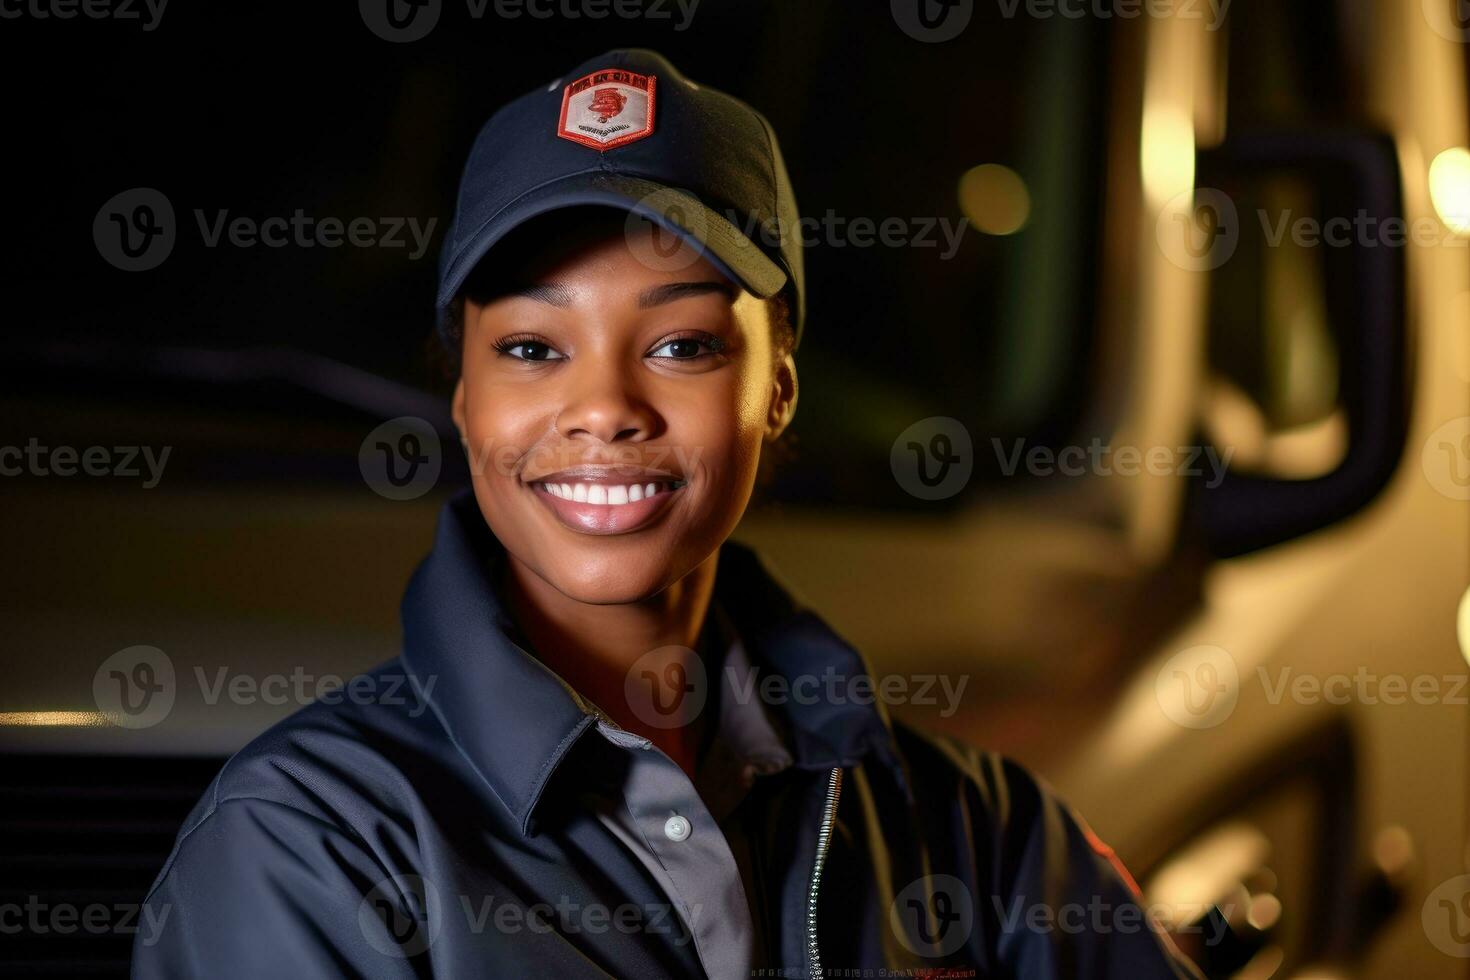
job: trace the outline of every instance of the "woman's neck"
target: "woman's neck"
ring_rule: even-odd
[[[693,778],[703,729],[701,711],[681,723],[669,726],[670,709],[703,704],[703,690],[691,697],[688,678],[705,675],[687,661],[695,658],[712,595],[718,558],[718,550],[678,582],[656,596],[637,603],[599,605],[581,602],[565,595],[511,555],[507,555],[502,583],[511,613],[538,658],[621,727],[649,739]],[[658,717],[650,724],[650,711],[657,704]],[[653,651],[660,651],[657,657],[638,663]]]

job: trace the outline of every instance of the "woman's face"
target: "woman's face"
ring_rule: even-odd
[[[750,499],[763,442],[780,434],[794,410],[796,386],[791,358],[775,359],[769,305],[729,282],[703,258],[671,271],[637,257],[653,254],[649,230],[625,233],[619,221],[617,231],[566,241],[500,274],[507,286],[483,304],[466,300],[461,379],[454,394],[453,416],[468,445],[475,493],[485,519],[513,558],[567,597],[596,604],[635,602],[656,595],[705,561],[731,533]]]

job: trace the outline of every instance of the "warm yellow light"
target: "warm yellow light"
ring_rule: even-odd
[[[39,727],[96,727],[110,725],[107,715],[100,712],[92,711],[23,711],[21,712],[0,712],[0,726]]]
[[[1458,609],[1457,626],[1457,631],[1461,652],[1466,661],[1470,663],[1470,588],[1462,596]]]
[[[1030,197],[1024,182],[1015,171],[999,164],[984,164],[970,169],[960,177],[958,192],[961,209],[978,231],[997,236],[1010,235],[1020,230],[1028,220],[1031,206]]]
[[[1146,197],[1156,208],[1194,187],[1196,146],[1194,125],[1190,115],[1177,105],[1156,100],[1144,108],[1140,154],[1141,176]]]
[[[1432,202],[1442,222],[1457,234],[1470,236],[1470,151],[1462,147],[1455,147],[1443,151],[1432,162],[1429,172],[1429,183]]]

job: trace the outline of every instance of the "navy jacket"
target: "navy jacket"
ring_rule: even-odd
[[[331,699],[305,707],[229,759],[188,819],[147,900],[165,926],[135,941],[134,976],[223,978],[412,977],[698,977],[701,961],[655,880],[620,840],[578,805],[585,749],[599,714],[515,643],[516,629],[496,595],[494,567],[503,553],[467,492],[445,505],[433,551],[416,573],[403,600],[404,652]],[[1124,875],[1073,813],[1027,772],[1007,760],[893,725],[878,705],[789,699],[778,707],[795,762],[748,799],[767,954],[761,975],[808,976],[812,940],[828,973],[889,967],[980,977],[1173,979],[1197,974],[1150,928]],[[749,550],[729,542],[722,547],[715,590],[758,670],[785,677],[863,674],[861,657],[778,585]],[[822,831],[835,769],[842,784],[829,834]],[[814,904],[808,907],[820,844],[826,856]]]

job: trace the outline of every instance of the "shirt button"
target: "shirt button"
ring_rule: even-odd
[[[667,838],[674,842],[682,842],[690,836],[692,828],[690,822],[684,817],[676,814],[668,818],[664,826],[664,832]]]

